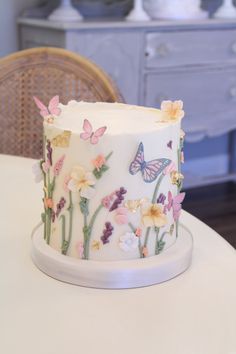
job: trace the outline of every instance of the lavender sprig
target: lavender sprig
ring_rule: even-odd
[[[128,192],[127,191],[124,187],[122,187],[117,191],[115,192],[116,198],[111,206],[109,210],[111,212],[118,208],[120,204],[121,204],[124,199],[124,195]]]
[[[109,239],[111,236],[114,228],[113,227],[110,222],[106,222],[105,225],[105,229],[103,231],[103,236],[102,234],[101,239],[103,243],[103,245],[109,243]]]
[[[47,158],[50,164],[51,167],[53,163],[52,162],[52,150],[51,143],[48,139],[47,142],[47,146],[46,144],[47,154]]]
[[[62,198],[60,199],[59,203],[57,203],[56,207],[56,211],[55,213],[57,218],[59,216],[61,212],[65,205],[66,201],[64,197],[60,197]]]

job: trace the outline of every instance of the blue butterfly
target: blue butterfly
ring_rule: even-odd
[[[156,179],[161,172],[171,163],[171,160],[165,158],[157,159],[147,162],[144,159],[144,147],[142,141],[139,145],[136,155],[134,159],[130,165],[129,170],[130,174],[134,175],[141,171],[143,180],[147,183],[151,183],[156,180]]]

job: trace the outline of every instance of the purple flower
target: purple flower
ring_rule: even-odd
[[[166,198],[166,197],[162,192],[157,199],[157,203],[159,204],[163,204],[164,205]]]
[[[122,187],[117,191],[115,192],[116,198],[111,206],[109,210],[110,212],[115,210],[116,209],[117,209],[124,199],[124,195],[128,192],[127,191],[124,187]]]
[[[56,209],[56,213],[55,214],[57,218],[61,212],[62,209],[64,208],[66,201],[64,197],[62,197],[59,202],[60,203],[57,203]]]
[[[113,227],[110,222],[106,222],[105,225],[105,227],[103,231],[103,235],[101,236],[101,240],[103,244],[103,245],[109,243],[109,239],[111,236],[114,228]]]
[[[47,154],[47,158],[50,164],[51,167],[52,165],[52,150],[51,143],[48,139],[47,142],[47,146],[46,144]]]

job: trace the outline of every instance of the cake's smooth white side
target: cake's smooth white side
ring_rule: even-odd
[[[152,199],[156,183],[145,183],[140,172],[135,175],[129,174],[129,167],[134,158],[141,141],[144,147],[145,161],[161,158],[171,159],[178,167],[178,158],[177,153],[180,142],[180,121],[169,123],[160,122],[161,112],[158,110],[120,104],[98,103],[89,103],[70,101],[66,106],[60,105],[61,113],[53,124],[44,123],[45,138],[51,141],[66,130],[71,131],[69,147],[53,147],[53,160],[54,164],[62,155],[65,155],[62,171],[57,178],[53,195],[54,204],[58,203],[61,197],[66,198],[66,204],[65,210],[68,205],[68,194],[63,187],[65,176],[70,174],[72,169],[76,164],[84,167],[86,171],[92,171],[94,167],[91,162],[99,154],[107,156],[110,152],[114,152],[107,162],[109,169],[95,184],[96,195],[89,201],[89,218],[93,214],[103,198],[123,186],[127,191],[124,200],[134,200],[144,198]],[[125,252],[119,246],[119,238],[131,229],[126,225],[117,225],[114,219],[114,214],[103,208],[97,217],[92,231],[89,253],[89,259],[103,261],[114,260],[124,260],[140,258],[139,250],[135,249]],[[84,242],[83,228],[84,219],[79,206],[79,193],[73,193],[73,201],[74,207],[73,214],[72,237],[67,255],[78,258],[77,245],[79,241]],[[88,119],[95,130],[102,126],[106,126],[107,130],[98,143],[94,145],[80,138],[84,119]],[[61,252],[61,220],[57,217],[51,227],[51,232],[50,246]],[[101,242],[100,238],[103,232],[104,225],[109,220],[114,228],[108,244],[102,245],[98,251],[91,248],[93,240]],[[170,176],[165,176],[160,186],[159,193],[167,195],[170,190],[174,197],[177,193],[177,186],[171,183]],[[151,231],[148,244],[148,250],[149,256],[155,255],[155,231]],[[139,213],[129,213],[129,218],[133,225],[140,226],[140,217]],[[166,243],[165,248],[171,246],[176,240],[176,229],[172,235],[166,235],[165,239]],[[167,212],[168,221],[167,225],[160,229],[167,232],[174,223],[172,212]],[[172,149],[167,145],[172,140]],[[144,240],[145,234],[144,232],[141,239]]]

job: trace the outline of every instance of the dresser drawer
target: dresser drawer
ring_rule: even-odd
[[[212,136],[222,134],[236,128],[236,67],[229,70],[222,70],[178,72],[172,72],[156,74],[147,74],[145,78],[145,100],[144,104],[151,107],[160,107],[161,101],[169,99],[171,100],[182,99],[184,102],[186,117],[183,121],[184,128],[188,133],[192,133],[192,137],[189,135],[189,140],[198,140],[206,135]]]
[[[198,65],[217,62],[222,62],[228,60],[236,60],[236,30],[223,30],[199,31],[185,31],[176,33],[172,32],[146,33],[145,63],[147,68],[190,65]]]

